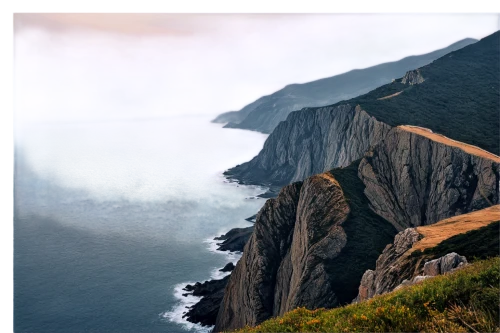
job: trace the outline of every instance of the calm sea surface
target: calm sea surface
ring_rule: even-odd
[[[182,312],[197,299],[180,296],[180,285],[222,276],[216,270],[239,257],[213,251],[214,243],[206,241],[232,228],[252,225],[243,219],[256,213],[265,201],[252,197],[263,192],[263,188],[239,186],[225,182],[221,174],[226,169],[250,159],[258,153],[267,136],[254,132],[222,128],[221,124],[212,124],[207,116],[184,116],[159,119],[86,123],[35,123],[18,125],[16,129],[14,237],[14,328],[16,332],[174,332],[199,331],[201,327],[182,321]]]

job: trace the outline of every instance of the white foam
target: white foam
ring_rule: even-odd
[[[259,197],[255,196],[252,196],[244,198],[248,200],[253,199],[262,199]]]
[[[185,307],[191,307],[200,301],[203,297],[193,296],[191,293],[186,296],[181,295],[189,292],[182,289],[188,284],[194,284],[194,282],[184,282],[174,286],[174,297],[178,300],[178,304],[169,311],[160,314],[160,316],[170,321],[181,325],[185,329],[189,331],[208,333],[212,330],[213,326],[207,327],[197,324],[191,323],[182,317],[189,309]],[[219,251],[217,243],[223,242],[214,239],[215,236],[205,240],[204,243],[207,243],[207,248],[210,252],[224,255],[228,261],[232,262],[235,266],[242,256],[242,252]],[[218,271],[222,268],[214,268],[210,275],[211,279],[221,279],[231,273]]]
[[[188,284],[195,284],[192,282],[183,282],[185,283],[178,284],[174,286],[174,297],[179,301],[177,305],[172,308],[171,310],[160,314],[161,317],[181,325],[185,330],[199,332],[207,333],[211,332],[213,326],[203,326],[199,324],[195,324],[188,321],[182,317],[189,309],[186,307],[191,307],[201,300],[202,297],[194,296],[190,294],[186,296],[181,295],[188,292],[182,289]]]
[[[243,185],[238,183],[238,180],[234,179],[227,178],[222,171],[218,173],[214,174],[212,177],[216,182],[222,185],[230,187],[238,187],[240,190],[245,189],[255,190],[255,194],[254,195],[256,196],[260,194],[266,193],[269,188],[264,186],[256,185]]]
[[[192,323],[181,317],[190,309],[185,307],[191,307],[200,301],[203,298],[189,294],[186,296],[181,295],[189,292],[182,289],[189,284],[195,284],[192,282],[184,282],[174,286],[174,296],[179,302],[171,310],[160,314],[162,318],[181,325],[184,330],[202,333],[208,333],[212,330],[213,326],[208,327]],[[235,265],[241,257],[243,253],[239,252],[221,251],[217,250],[222,240],[215,240],[215,238],[227,233],[223,231],[218,234],[201,240],[207,245],[207,250],[212,253],[225,256],[226,263],[231,262]],[[268,188],[256,185],[240,185],[237,180],[227,179],[222,172],[217,174],[213,177],[220,185],[231,187],[239,187],[240,190],[247,189],[253,189],[255,194],[244,198],[261,199],[257,195],[264,193],[268,190]],[[216,280],[221,279],[230,274],[232,272],[220,272],[221,267],[211,269],[210,278]],[[244,225],[240,226],[234,226],[235,228],[239,227],[243,228],[249,225]]]

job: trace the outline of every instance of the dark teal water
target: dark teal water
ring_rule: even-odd
[[[208,123],[205,118],[187,119],[180,118],[162,123],[89,125],[73,127],[36,126],[18,130],[15,176],[14,246],[14,332],[173,332],[198,331],[200,327],[188,325],[180,320],[179,312],[184,306],[174,294],[176,284],[209,279],[211,272],[229,262],[227,256],[209,251],[205,240],[231,228],[250,225],[243,219],[256,213],[264,200],[245,199],[263,190],[224,183],[220,175],[222,165],[246,160],[262,146],[265,136],[222,130],[220,126]],[[165,133],[165,128],[182,127],[186,130],[179,140],[168,140],[173,133]],[[217,162],[189,163],[197,153],[202,160],[212,155]],[[205,144],[196,147],[194,138],[212,136]],[[131,146],[129,137],[132,133],[139,143]],[[185,158],[171,152],[185,150]],[[197,132],[191,132],[190,127],[194,121]],[[124,170],[112,172],[120,164]],[[142,141],[139,134],[149,132]],[[135,172],[119,174],[130,168]],[[113,136],[108,135],[112,126]],[[138,161],[132,158],[139,155]]]

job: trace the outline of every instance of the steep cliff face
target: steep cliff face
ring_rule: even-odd
[[[347,238],[342,225],[346,220],[350,210],[347,204],[341,187],[331,174],[327,173],[311,177],[305,180],[301,191],[297,209],[297,213],[291,246],[284,260],[279,267],[277,277],[278,286],[275,290],[274,305],[274,314],[282,314],[299,306],[304,306],[309,308],[322,307],[330,307],[338,302],[326,266],[330,260],[335,259],[346,244]]]
[[[423,225],[431,224],[445,218],[484,208],[499,202],[498,192],[499,188],[499,157],[481,150],[471,151],[472,146],[462,145],[441,135],[433,138],[434,134],[423,129],[415,129],[408,127],[399,127],[391,130],[384,138],[368,152],[359,165],[359,176],[366,186],[365,193],[371,203],[372,210],[393,224],[398,230]]]
[[[327,107],[291,113],[285,122],[281,123],[267,139],[261,152],[251,161],[235,167],[227,171],[225,175],[239,180],[245,183],[276,184],[284,185],[294,181],[302,180],[314,174],[318,174],[336,167],[343,167],[362,157],[369,147],[382,139],[389,130],[389,126],[376,120],[358,107],[349,104],[332,107]]]
[[[255,324],[264,320],[273,314],[273,296],[276,276],[279,264],[285,256],[291,242],[295,221],[297,204],[302,183],[294,183],[283,188],[276,199],[268,199],[258,214],[253,233],[246,245],[242,256],[232,273],[222,301],[214,330],[216,332],[241,327],[247,324]]]
[[[325,268],[325,263],[336,257],[346,243],[346,236],[341,226],[349,214],[349,209],[339,184],[330,174],[322,174],[307,179],[303,184],[297,183],[284,187],[276,199],[269,199],[258,214],[254,232],[244,250],[244,254],[231,275],[217,319],[214,332],[238,328],[248,325],[255,325],[272,316],[284,313],[298,306],[318,307],[335,305],[337,301],[330,282],[331,278]]]

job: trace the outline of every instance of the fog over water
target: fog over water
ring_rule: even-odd
[[[254,157],[263,145],[266,135],[254,132],[222,129],[220,125],[210,123],[207,116],[177,116],[158,120],[135,122],[112,122],[77,124],[30,124],[18,129],[17,135],[15,179],[15,271],[15,332],[82,331],[145,332],[178,331],[189,326],[174,323],[169,318],[179,321],[182,308],[174,294],[176,285],[210,278],[215,270],[238,258],[212,252],[206,240],[232,228],[252,225],[243,219],[256,213],[263,203],[264,199],[247,199],[263,192],[262,188],[225,183],[221,174],[225,169]],[[173,310],[177,310],[174,316],[164,316]]]

